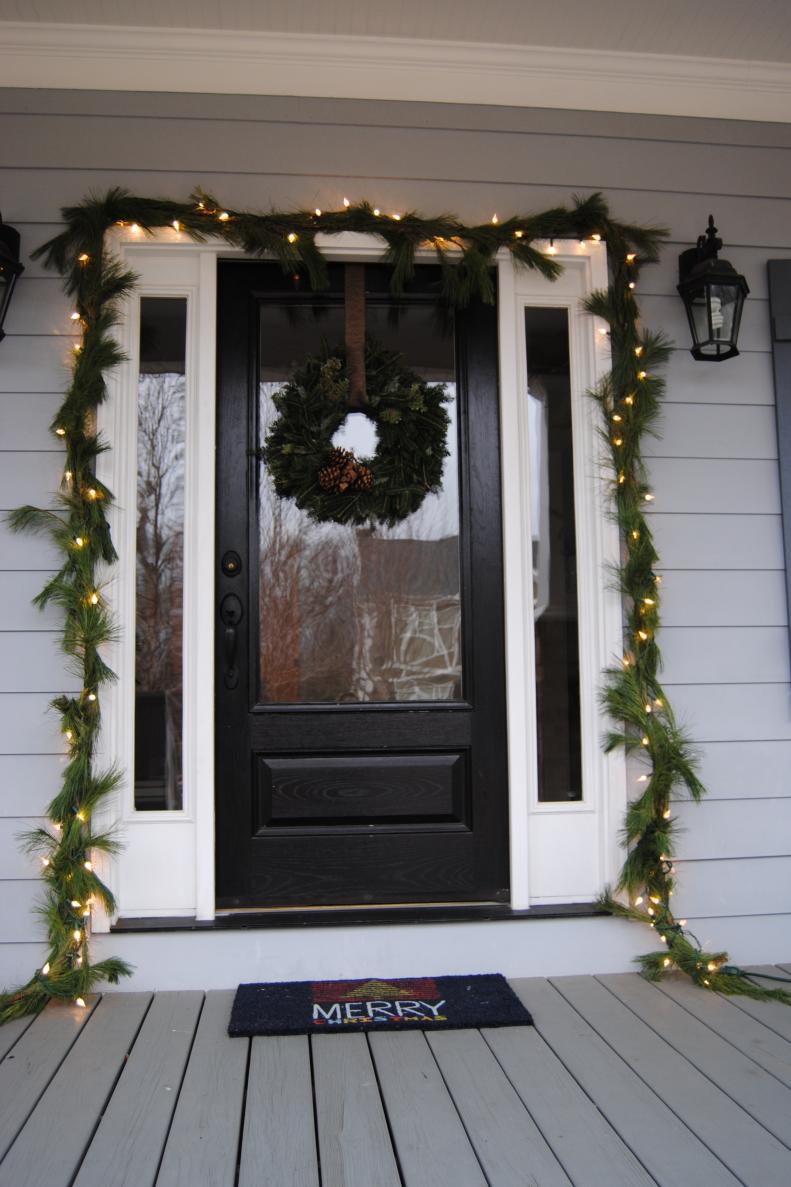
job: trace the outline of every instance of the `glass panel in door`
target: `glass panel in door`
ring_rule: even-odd
[[[368,302],[366,331],[373,339],[404,354],[407,365],[427,381],[444,385],[450,424],[441,490],[428,494],[420,508],[395,527],[317,524],[291,501],[278,498],[265,465],[259,466],[258,507],[259,569],[259,647],[258,700],[259,704],[459,701],[462,696],[462,619],[460,591],[458,437],[453,333],[438,323],[435,306]],[[263,304],[260,308],[260,350],[258,442],[262,444],[276,414],[272,397],[306,356],[343,341],[343,306],[319,302],[299,305]],[[376,451],[376,426],[362,411],[350,414],[332,441],[364,458]]]

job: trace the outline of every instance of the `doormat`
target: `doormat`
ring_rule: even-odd
[[[387,979],[372,978],[342,981],[255,983],[239,985],[234,1002],[228,1032],[232,1036],[350,1033],[362,1031],[433,1030],[530,1025],[533,1019],[501,974],[427,978]]]

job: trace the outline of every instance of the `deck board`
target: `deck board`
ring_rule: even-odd
[[[570,1187],[670,1187],[714,1183],[719,1187],[787,1187],[791,1173],[791,1008],[707,993],[676,977],[651,986],[634,973],[515,981],[511,984],[534,1015],[535,1027],[436,1032],[326,1034],[283,1038],[229,1038],[226,1031],[233,991],[142,994],[114,993],[90,1000],[88,1010],[52,1004],[38,1017],[0,1029],[0,1187],[243,1187]]]
[[[539,1032],[627,1145],[659,1184],[674,1187],[687,1183],[711,1183],[739,1187],[739,1180],[729,1172],[719,1158],[695,1136],[683,1121],[569,1003],[552,984],[541,979],[513,980],[513,986],[532,1013]]]
[[[428,1036],[428,1041],[491,1187],[571,1187],[569,1179],[485,1041],[477,1031],[455,1031]],[[517,1040],[522,1028],[504,1028],[501,1033],[505,1042]]]
[[[204,997],[202,992],[159,992],[153,1001],[114,1093],[103,1116],[75,1181],[75,1187],[153,1187]]]
[[[98,999],[92,996],[84,1010],[77,1006],[51,1002],[25,1031],[0,1066],[0,1159],[4,1156],[22,1128],[84,1026],[89,1019]]]
[[[655,1182],[535,1028],[485,1029],[482,1034],[551,1148],[572,1181],[590,1187],[653,1187]]]
[[[718,1156],[742,1182],[749,1182],[751,1176],[766,1187],[786,1187],[791,1181],[791,1152],[703,1073],[696,1068],[601,984],[589,977],[563,977],[552,982],[574,1008],[578,1010],[612,1048],[639,1071],[640,1076],[710,1149],[716,1147]],[[646,984],[633,979],[636,987]]]
[[[372,1034],[369,1040],[405,1187],[432,1187],[444,1177],[460,1187],[486,1187],[486,1180],[466,1134],[458,1113],[422,1032]]]
[[[783,1039],[761,1021],[738,1009],[733,999],[717,994],[702,995],[695,986],[679,973],[658,983],[656,987],[705,1024],[728,1042],[786,1085],[791,1086],[791,1041]]]
[[[309,1040],[306,1036],[252,1038],[252,1044],[240,1168],[239,1187],[280,1187],[287,1183],[292,1187],[319,1187],[317,1162]],[[241,1043],[239,1038],[230,1042]]]
[[[248,1044],[228,1037],[227,1028],[234,990],[207,993],[156,1182],[158,1187],[180,1187],[184,1184],[199,1184],[203,1187],[234,1187],[245,1087]]]
[[[669,1044],[787,1146],[791,1146],[791,1090],[773,1076],[760,1074],[753,1059],[746,1055],[675,1001],[645,980],[635,981],[626,974],[599,977],[599,981]],[[699,1003],[699,1009],[706,1015],[715,1011],[719,1000],[712,994]],[[791,1064],[786,1063],[786,1072],[791,1071]]]
[[[316,1036],[312,1038],[315,1095],[322,1187],[402,1187],[366,1038],[362,1033],[339,1036]]]
[[[0,1028],[0,1062],[3,1059],[16,1043],[21,1036],[33,1022],[34,1018],[30,1016],[11,1020]]]
[[[106,995],[99,1003],[65,1058],[0,1168],[0,1187],[69,1187],[80,1164],[150,1003],[150,993]]]

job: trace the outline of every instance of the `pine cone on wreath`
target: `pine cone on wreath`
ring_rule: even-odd
[[[321,487],[326,493],[337,493],[343,475],[353,455],[347,450],[340,448],[334,448],[329,455],[327,465],[319,471],[318,479]]]
[[[373,472],[369,467],[358,463],[357,468],[357,476],[353,486],[355,490],[366,492],[372,490],[374,477]]]

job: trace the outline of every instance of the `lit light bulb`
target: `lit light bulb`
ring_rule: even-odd
[[[82,932],[80,928],[75,928],[72,933],[75,942],[79,942],[82,937]]]
[[[296,242],[298,237],[296,233],[290,232],[287,237],[288,242],[294,244],[292,243]]]
[[[99,597],[98,593],[94,591],[90,596],[88,600],[90,604],[96,606],[99,602]]]
[[[136,223],[132,223],[130,229],[133,234],[136,234],[140,232],[140,226]]]
[[[180,232],[182,228],[179,220],[175,219],[172,223],[173,228],[178,232]]]
[[[619,485],[621,485],[625,483],[625,475],[623,472],[619,472],[617,480]]]
[[[491,222],[493,225],[497,225],[499,223],[499,219],[497,213],[494,213],[491,218]]]
[[[710,960],[707,965],[707,970],[711,972],[716,971],[718,967],[716,963]]]
[[[73,733],[70,729],[65,731],[65,736],[68,741],[72,741],[73,737]]]
[[[97,698],[95,693],[91,692],[87,694],[87,700],[90,702],[95,702]]]
[[[61,437],[65,437],[66,433],[66,429],[62,427],[58,427],[55,431],[56,435]]]
[[[76,322],[80,320],[80,315],[78,311],[73,311],[70,315],[70,320]]]
[[[625,397],[624,402],[626,405],[631,406],[634,404],[634,394],[630,394]]]
[[[643,597],[643,604],[647,606],[653,606],[656,604],[654,599],[650,597]]]
[[[549,245],[546,250],[546,254],[553,255],[557,254],[557,249],[554,244],[554,240],[550,240]]]
[[[391,216],[394,221],[400,221],[401,217],[400,213],[395,213]]]
[[[516,230],[514,233],[514,237],[518,239],[522,239],[524,232],[521,230]]]
[[[616,423],[621,423],[623,418],[620,414],[616,413],[612,415],[612,421]]]
[[[48,867],[51,863],[50,864],[50,859],[47,857],[42,857],[41,859],[43,867]]]
[[[634,529],[631,533],[631,537],[633,540],[637,540],[640,538],[640,534],[638,530]]]
[[[82,253],[78,256],[78,260],[82,265],[87,264],[90,260],[90,256],[86,253]]]
[[[71,482],[73,475],[71,470],[65,470],[64,473],[64,477],[67,482]]]
[[[649,492],[644,492],[643,497],[644,501],[649,502],[654,501],[655,497],[653,493]]]
[[[90,909],[91,908],[87,907],[82,910],[83,917],[90,917]]]
[[[647,714],[651,714],[653,710],[650,702],[646,702],[644,706],[645,711]]]
[[[650,743],[650,738],[646,735],[641,736],[641,745],[644,747],[648,747]]]
[[[663,967],[669,967],[672,962],[670,958],[666,956],[663,960]]]
[[[623,446],[623,439],[620,437],[614,437],[613,440],[613,444],[617,447]]]
[[[644,349],[642,345],[638,345],[634,350],[635,356],[639,358],[642,354]]]
[[[685,919],[681,919],[678,921],[681,927],[685,927],[687,924],[687,920]]]
[[[50,965],[48,961],[42,966],[41,973],[44,976],[48,976],[50,969]]]
[[[642,894],[635,899],[635,903],[636,905],[640,905],[644,902]]]
[[[316,207],[314,212],[317,217],[321,216],[322,212],[321,208]]]
[[[92,871],[93,868],[91,860],[85,860],[83,863],[84,868],[88,871]]]
[[[653,908],[649,906],[647,910],[648,915],[653,917],[655,913]]]
[[[349,208],[351,204],[348,198],[344,196],[343,200],[343,204],[345,208]]]
[[[381,212],[379,208],[374,208],[373,212],[374,216],[375,216],[379,217]]]
[[[626,255],[626,261],[629,265],[634,262],[636,258],[636,253],[631,252]]]
[[[81,536],[76,536],[74,539],[74,543],[75,547],[80,548],[84,547],[85,539]]]
[[[81,810],[77,810],[75,814],[76,818],[81,822],[85,824],[86,818],[84,814]],[[79,906],[79,902],[75,905]]]
[[[224,222],[229,220],[230,216],[228,212],[222,211],[218,216],[218,220]]]
[[[81,908],[81,904],[80,902],[76,900],[72,900],[70,903],[71,907],[76,909],[80,909]]]
[[[595,242],[601,242],[602,238],[601,234],[597,233],[593,233],[591,237],[591,239]]]
[[[664,819],[669,820],[671,817],[671,811],[669,808],[664,811],[663,816]]]
[[[637,372],[637,376],[638,380],[645,380],[647,377],[647,372],[643,370]]]
[[[641,774],[637,779],[637,783],[643,783],[648,782],[649,776],[645,774]]]
[[[724,316],[722,312],[722,303],[720,298],[712,296],[710,300],[711,325],[714,332],[714,336],[718,337],[724,323]]]
[[[636,286],[635,282],[629,282],[628,286],[629,290],[634,291],[636,287]]]
[[[75,998],[75,1003],[79,1008],[83,1009],[87,1008],[85,1000],[81,997]]]
[[[92,500],[96,500],[98,497],[98,491],[94,488],[90,487],[92,488],[88,488],[87,493],[88,497]]]

